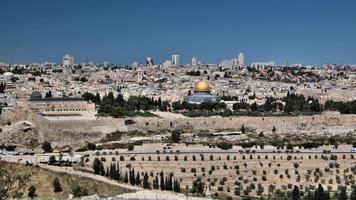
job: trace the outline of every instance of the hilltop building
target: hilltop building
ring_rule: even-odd
[[[210,89],[209,83],[206,81],[199,81],[195,84],[194,91],[194,95],[184,97],[184,100],[189,103],[192,104],[200,104],[206,102],[216,103],[220,102],[221,98],[217,96],[212,95]]]

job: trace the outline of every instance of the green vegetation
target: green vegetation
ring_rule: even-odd
[[[103,164],[98,158],[95,158],[93,162],[93,169],[95,173],[95,174],[99,174],[104,175],[105,173],[104,165]]]
[[[32,199],[36,197],[37,196],[36,191],[36,187],[32,185],[31,185],[28,190],[28,197]]]
[[[53,181],[52,186],[53,184],[53,190],[55,193],[62,192],[62,190],[63,192],[62,187],[59,181],[58,177],[56,177]]]
[[[89,100],[99,105],[98,114],[101,116],[124,117],[127,116],[154,116],[148,111],[158,109],[162,111],[166,111],[170,109],[169,102],[160,100],[162,99],[155,100],[152,98],[138,96],[130,96],[128,100],[124,100],[123,95],[119,94],[116,98],[113,94],[114,93],[110,92],[104,96],[101,101],[99,96],[88,93],[83,94],[84,99]]]
[[[214,103],[206,102],[199,105],[189,104],[184,101],[179,105],[180,102],[174,102],[174,108],[172,104],[172,106],[175,111],[184,110],[183,114],[190,117],[210,116],[219,115],[224,117],[233,116],[240,116],[244,115],[249,116],[264,116],[275,115],[279,116],[300,114],[312,114],[319,113],[323,111],[323,107],[318,100],[310,97],[306,98],[302,95],[292,94],[288,93],[287,96],[281,99],[285,104],[280,103],[273,97],[267,97],[266,102],[262,105],[258,105],[255,103],[251,104],[251,105],[243,101],[233,104],[233,110],[227,109],[225,103]],[[256,97],[252,96],[250,97],[253,99]]]
[[[199,176],[197,179],[193,181],[193,183],[192,188],[190,192],[198,196],[202,196],[204,194],[204,190],[205,184],[201,179]]]
[[[181,138],[180,139],[181,132],[182,131],[178,129],[174,129],[172,132],[172,137],[171,135],[172,141],[172,142],[177,143],[179,143]]]
[[[0,199],[16,198],[21,198],[23,195],[30,179],[30,174],[26,173],[21,173],[17,174],[12,171],[9,170],[4,168],[3,166],[0,166]],[[0,165],[3,165],[3,163],[0,163]]]
[[[193,76],[200,76],[201,74],[199,70],[196,71],[192,70],[193,71],[188,71],[187,70],[186,75]]]
[[[88,196],[88,192],[86,188],[83,188],[79,185],[75,185],[72,189],[72,193],[75,198],[81,197],[84,196]]]
[[[46,141],[44,141],[43,145],[42,143],[42,148],[45,152],[46,153],[51,153],[53,150],[51,145],[52,144]]]
[[[346,102],[340,102],[329,100],[325,102],[324,108],[325,110],[329,110],[338,111],[342,114],[356,114],[356,101]]]

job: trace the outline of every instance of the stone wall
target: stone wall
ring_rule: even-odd
[[[274,127],[283,129],[288,127],[293,128],[298,127],[302,125],[323,126],[348,125],[356,125],[356,115],[342,115],[335,113],[324,113],[319,115],[303,116],[294,116],[272,117],[250,117],[246,116],[238,117],[214,117],[186,118],[168,119],[151,117],[149,118],[140,117],[134,119],[135,123],[129,126],[129,129],[142,129],[150,131],[157,131],[161,130],[178,128],[181,129],[213,130],[226,129],[239,129],[243,125],[247,127],[255,129],[270,130]]]
[[[87,141],[91,142],[98,141],[106,136],[107,133],[118,132],[124,132],[133,130],[137,130],[157,132],[164,130],[177,128],[181,129],[196,130],[208,130],[239,129],[243,126],[261,131],[271,131],[274,126],[279,132],[287,131],[298,130],[298,127],[317,127],[321,129],[324,127],[335,126],[348,127],[350,129],[356,128],[356,115],[343,115],[333,112],[327,112],[319,115],[303,116],[264,117],[249,117],[245,116],[239,117],[224,117],[176,118],[142,117],[130,118],[134,123],[125,126],[125,122],[129,118],[100,118],[92,120],[50,120],[40,115],[29,112],[24,112],[14,111],[7,116],[2,115],[0,120],[5,121],[11,119],[16,121],[23,120],[31,121],[37,128],[40,141],[48,140],[46,141],[56,142],[61,146],[83,143]],[[314,132],[320,132],[319,129]],[[342,130],[346,130],[344,127]]]

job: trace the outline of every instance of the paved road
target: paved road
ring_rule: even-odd
[[[179,154],[355,154],[356,152],[346,151],[330,151],[330,153],[326,153],[322,151],[298,151],[290,152],[280,151],[280,152],[270,150],[272,151],[261,151],[251,152],[253,151],[248,152],[242,151],[244,152],[236,151],[192,151],[172,152],[165,152],[167,153],[159,152],[161,153],[153,152],[121,152],[117,155],[141,155],[150,154],[163,155],[167,155],[172,154],[170,155]],[[90,153],[90,155],[97,155],[94,153]],[[104,154],[99,154],[102,155]],[[108,155],[110,154],[105,154]]]

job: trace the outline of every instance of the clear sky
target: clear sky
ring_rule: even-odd
[[[102,62],[107,61],[117,64],[130,64],[135,61],[143,63],[147,56],[151,56],[157,64],[171,58],[171,54],[180,54],[183,63],[189,63],[194,56],[206,63],[218,63],[221,59],[236,57],[240,51],[244,51],[248,63],[256,61],[275,61],[280,64],[289,63],[317,64],[328,63],[356,63],[356,0],[191,0],[9,0],[0,0],[0,62],[17,63],[40,62],[48,61],[60,62],[64,54],[68,53],[76,58],[76,64],[84,59],[95,62]]]

